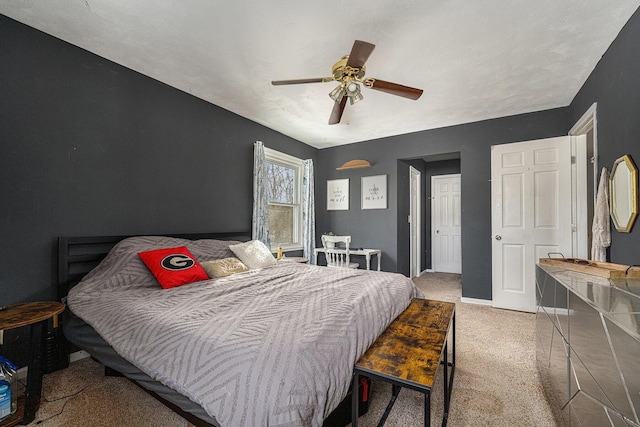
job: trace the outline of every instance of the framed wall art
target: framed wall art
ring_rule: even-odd
[[[349,179],[327,180],[327,210],[349,210]]]
[[[387,209],[387,175],[379,175],[375,176],[361,177],[361,190],[362,194],[361,207],[363,209]]]

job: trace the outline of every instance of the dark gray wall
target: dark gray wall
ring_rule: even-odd
[[[640,113],[640,58],[636,47],[640,44],[640,18],[637,11],[607,52],[569,107],[396,136],[318,151],[278,133],[18,23],[0,15],[0,177],[1,183],[0,304],[53,298],[55,278],[55,238],[60,235],[196,232],[246,229],[250,226],[251,200],[252,142],[260,138],[269,147],[303,158],[316,159],[317,232],[330,231],[353,234],[355,246],[380,247],[383,251],[383,270],[402,271],[406,256],[397,249],[409,245],[399,228],[400,213],[404,207],[398,189],[399,163],[459,151],[462,180],[463,295],[470,298],[491,299],[490,181],[490,145],[563,135],[593,102],[598,102],[598,139],[601,165],[609,167],[621,154],[630,154],[640,162]],[[388,174],[388,210],[360,210],[360,177]],[[630,234],[613,233],[612,261],[638,264],[639,233],[637,224]],[[326,179],[351,178],[350,211],[326,211]],[[336,172],[335,167],[359,157],[373,162],[373,168]]]
[[[463,295],[470,298],[491,299],[490,149],[491,145],[537,139],[567,134],[567,107],[551,110],[496,119],[397,136],[321,150],[318,156],[318,163],[323,166],[317,176],[316,186],[317,198],[317,231],[321,233],[328,230],[352,235],[356,246],[379,248],[383,251],[383,270],[388,271],[400,271],[405,260],[399,260],[398,247],[410,243],[398,241],[399,208],[406,200],[398,192],[398,160],[413,159],[459,152],[462,189],[462,221]],[[385,210],[360,210],[360,177],[365,176],[387,174],[389,207]],[[326,179],[350,178],[350,211],[326,211]],[[373,164],[372,168],[341,171],[334,169],[351,159],[367,159]]]
[[[600,168],[605,167],[610,171],[615,160],[625,154],[631,155],[636,165],[640,165],[640,12],[639,9],[627,23],[589,77],[570,105],[569,114],[569,126],[573,125],[593,103],[597,101],[597,125],[598,163]],[[610,261],[627,265],[640,264],[640,226],[637,221],[630,233],[618,233],[612,225],[612,242],[610,250]]]
[[[246,119],[0,15],[0,200],[0,305],[55,298],[56,240],[58,236],[176,233],[251,230],[253,142],[260,139],[269,147],[303,158],[316,158],[317,150]]]

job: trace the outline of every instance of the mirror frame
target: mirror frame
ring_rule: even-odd
[[[613,165],[610,176],[609,183],[610,215],[617,232],[622,232],[629,233],[633,225],[638,214],[638,169],[629,155],[624,155],[616,160]],[[615,181],[616,173],[623,169],[627,170],[630,176],[630,188],[626,187],[624,189],[616,188]],[[616,211],[617,201],[627,199],[626,204],[632,208],[628,218],[620,218]],[[620,194],[621,190],[624,193]]]

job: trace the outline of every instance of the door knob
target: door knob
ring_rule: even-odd
[[[495,238],[497,240],[501,240],[502,237],[500,235],[496,235]]]

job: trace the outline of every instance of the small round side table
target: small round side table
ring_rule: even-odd
[[[0,307],[0,344],[2,344],[2,337],[3,331],[25,326],[31,326],[30,334],[29,357],[26,388],[23,406],[22,399],[19,400],[18,409],[12,416],[0,422],[0,427],[6,427],[18,424],[27,424],[34,420],[36,411],[40,400],[44,367],[44,343],[46,339],[47,327],[47,321],[53,317],[54,328],[58,326],[58,316],[65,308],[64,304],[57,302],[31,302],[27,303],[15,304]]]

